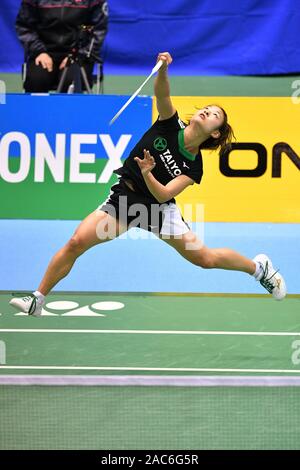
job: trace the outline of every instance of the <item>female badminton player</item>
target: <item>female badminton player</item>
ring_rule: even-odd
[[[31,294],[22,298],[15,297],[9,302],[12,306],[30,315],[39,316],[45,301],[45,297],[56,284],[69,273],[77,258],[93,246],[106,242],[118,236],[134,225],[153,232],[163,241],[169,244],[184,258],[195,265],[207,269],[215,268],[245,272],[255,278],[278,301],[286,296],[286,287],[283,277],[273,268],[271,260],[265,254],[259,254],[252,260],[228,248],[207,248],[190,229],[183,219],[174,198],[191,185],[200,183],[203,171],[202,164],[201,148],[221,149],[231,141],[233,133],[228,121],[226,112],[219,106],[210,104],[198,110],[192,117],[188,125],[182,122],[171,101],[168,74],[168,67],[173,60],[169,52],[159,53],[157,60],[164,61],[155,79],[154,89],[159,116],[157,120],[131,151],[123,166],[116,171],[119,177],[118,183],[113,186],[108,200],[83,220],[65,246],[58,251],[51,261],[38,289]]]

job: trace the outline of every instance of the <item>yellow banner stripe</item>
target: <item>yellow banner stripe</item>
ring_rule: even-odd
[[[211,104],[216,104],[222,106],[228,114],[229,122],[233,127],[238,143],[243,143],[250,148],[233,150],[229,155],[228,164],[222,160],[226,170],[229,166],[233,175],[239,170],[252,170],[249,176],[226,176],[220,169],[220,156],[215,152],[203,151],[204,175],[200,185],[194,185],[177,198],[178,204],[203,203],[205,212],[205,221],[240,222],[281,222],[300,223],[300,194],[299,190],[300,176],[300,104],[293,103],[291,98],[285,97],[200,97],[172,97],[173,103],[184,121],[199,108]],[[255,169],[259,163],[264,168],[264,152],[266,155],[265,170],[262,175],[256,176]],[[153,121],[157,118],[155,98],[153,104]]]

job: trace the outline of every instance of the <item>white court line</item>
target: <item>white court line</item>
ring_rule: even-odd
[[[155,334],[182,335],[233,335],[242,336],[240,335],[249,336],[300,336],[300,332],[256,332],[248,331],[250,332],[236,331],[208,331],[204,330],[197,331],[155,330],[108,330],[86,329],[0,329],[0,333],[7,333],[11,332],[18,333],[71,333],[94,334]]]
[[[0,366],[0,370],[2,369],[39,370],[85,370],[128,371],[152,371],[175,372],[224,372],[267,373],[285,373],[300,374],[300,370],[270,369],[238,369],[216,368],[164,368],[142,367],[110,367],[88,366],[18,366]]]
[[[0,375],[0,385],[18,385],[71,386],[75,385],[84,386],[163,386],[206,387],[214,387],[218,386],[225,387],[229,386],[232,387],[291,387],[300,386],[300,376],[295,376],[263,375],[265,376],[237,375],[234,376],[210,375],[146,375],[135,374],[129,375],[48,375]]]

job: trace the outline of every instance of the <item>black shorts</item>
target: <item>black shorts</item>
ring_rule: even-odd
[[[118,183],[112,186],[110,194],[108,198],[98,209],[109,214],[116,219],[129,228],[138,227],[156,234],[167,235],[182,235],[190,230],[188,226],[181,216],[180,212],[175,203],[171,202],[161,204],[153,202],[148,198],[142,194],[129,188],[123,179],[121,178]]]

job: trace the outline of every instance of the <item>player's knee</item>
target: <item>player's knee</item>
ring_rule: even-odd
[[[202,254],[201,251],[200,251],[195,259],[195,260],[194,264],[204,269],[211,269],[215,267],[215,260],[213,255],[209,253]]]
[[[78,256],[83,253],[86,249],[86,247],[83,239],[77,235],[76,234],[72,236],[68,242],[65,247],[67,251],[71,254],[75,256]]]

